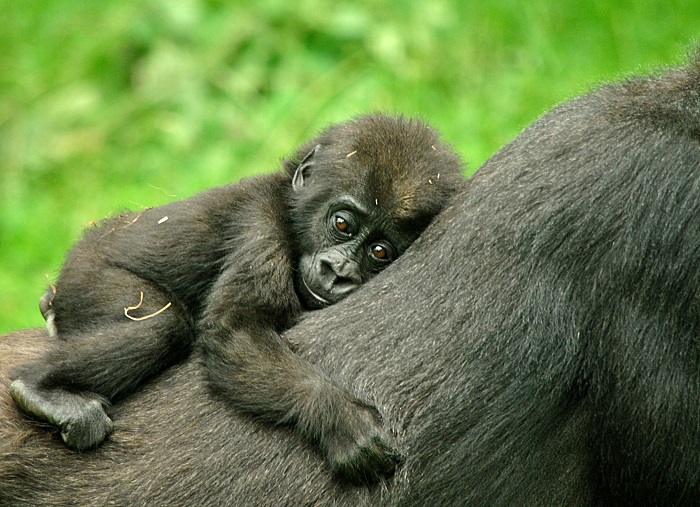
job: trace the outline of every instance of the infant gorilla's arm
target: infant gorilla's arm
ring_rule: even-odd
[[[331,128],[299,150],[294,159],[284,164],[286,171],[213,190],[185,201],[110,220],[88,232],[69,255],[51,300],[42,302],[42,312],[58,335],[57,344],[43,359],[20,370],[11,391],[20,408],[61,428],[65,443],[80,450],[98,445],[113,428],[102,407],[131,392],[143,381],[189,353],[196,340],[201,348],[204,371],[214,392],[230,406],[275,423],[290,424],[322,449],[334,473],[355,482],[372,481],[392,472],[400,456],[382,424],[379,413],[294,354],[277,333],[292,326],[302,311],[336,303],[399,257],[443,207],[462,181],[459,157],[440,143],[436,133],[420,122],[384,116],[366,116]]]

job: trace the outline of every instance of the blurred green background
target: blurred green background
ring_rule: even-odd
[[[419,115],[431,122],[468,162],[470,172],[548,108],[601,82],[681,62],[700,27],[700,4],[697,0],[654,2],[628,0],[458,1],[256,0],[252,1],[194,0],[0,0],[0,332],[44,324],[36,305],[49,277],[54,281],[64,254],[88,222],[125,209],[154,206],[250,175],[275,170],[279,160],[325,125],[373,110]]]

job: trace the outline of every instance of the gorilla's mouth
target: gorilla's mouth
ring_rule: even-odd
[[[319,302],[324,305],[331,305],[332,303],[322,297],[314,292],[308,285],[303,275],[301,275],[301,279],[304,286],[307,292],[315,299]]]

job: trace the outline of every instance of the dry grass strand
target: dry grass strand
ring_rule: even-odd
[[[148,315],[141,317],[136,317],[129,315],[129,311],[138,309],[142,306],[144,298],[144,294],[141,290],[140,295],[140,300],[138,304],[134,306],[129,306],[124,308],[124,312],[125,316],[131,320],[136,321],[141,321],[149,319],[154,317],[168,309],[173,303],[169,302],[163,307],[157,311]]]

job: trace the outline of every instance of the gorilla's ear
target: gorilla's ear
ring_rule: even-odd
[[[315,154],[320,147],[320,145],[316,145],[302,160],[296,169],[292,179],[292,186],[294,191],[299,191],[305,184],[305,178],[309,175],[314,163],[313,159]]]

